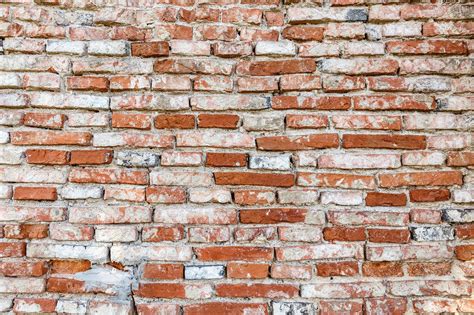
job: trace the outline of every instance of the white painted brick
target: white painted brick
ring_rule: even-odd
[[[13,94],[4,93],[0,94],[0,104],[2,104],[2,107],[20,108],[25,107],[28,105],[28,99],[26,95],[20,94]]]
[[[65,54],[78,55],[82,55],[84,54],[86,49],[86,45],[85,42],[77,41],[69,41],[63,40],[65,41],[48,41],[46,48],[46,52],[53,54]]]
[[[346,206],[353,205],[358,205],[362,204],[363,200],[362,192],[350,192],[348,191],[344,192],[337,191],[333,192],[321,192],[321,204],[333,204]]]
[[[201,188],[190,188],[189,191],[189,201],[195,203],[229,203],[232,201],[231,192],[227,190],[217,188],[213,189]]]
[[[69,115],[67,122],[69,127],[106,127],[109,125],[110,117],[110,113],[74,113],[74,115]]]
[[[0,173],[0,182],[35,183],[66,183],[68,177],[68,173],[61,170],[56,169],[52,168],[41,168],[22,166],[24,167],[4,168]]]
[[[272,304],[273,311],[273,315],[289,315],[287,314],[296,315],[314,315],[314,308],[313,304],[309,303],[301,302],[277,302],[273,301]]]
[[[79,314],[86,314],[87,308],[87,301],[67,300],[60,299],[57,303],[56,308],[56,312],[60,313]]]
[[[21,164],[24,149],[20,148],[10,147],[1,147],[0,150],[0,164],[5,164],[14,165]]]
[[[98,110],[103,109],[107,110],[109,107],[109,98],[106,96],[100,96],[84,94],[68,94],[54,93],[43,92],[39,93],[35,93],[31,95],[31,105],[34,107],[55,108],[66,109],[72,108],[73,109],[81,109]]]
[[[99,242],[132,242],[137,240],[138,236],[137,229],[133,226],[109,226],[105,227],[97,227],[95,230],[95,240]]]
[[[243,121],[243,126],[245,130],[250,131],[269,131],[282,129],[284,125],[284,120],[282,116],[276,115],[268,115],[260,114],[258,115],[245,115]]]
[[[124,41],[90,41],[88,44],[88,53],[92,55],[96,55],[119,56],[126,56],[128,48],[127,47],[127,43]]]
[[[0,185],[0,199],[10,199],[12,196],[12,187],[9,185]]]
[[[49,244],[31,243],[27,245],[27,257],[38,258],[48,258],[55,259],[53,258],[66,259],[87,259],[97,263],[102,263],[107,262],[108,258],[108,248],[104,246],[91,246],[71,245]]]
[[[9,138],[9,133],[5,131],[0,131],[0,144],[4,144],[9,142],[10,136]]]
[[[400,155],[396,154],[370,154],[348,153],[343,154],[327,154],[321,155],[318,159],[318,168],[323,168],[355,169],[375,169],[379,168],[383,169],[392,168],[397,168],[401,166]]]
[[[86,185],[68,184],[61,189],[61,197],[64,199],[101,199],[103,195],[103,188],[98,186]]]
[[[290,154],[283,154],[275,156],[261,155],[251,155],[249,161],[249,167],[252,169],[257,169],[280,170],[289,170],[291,167],[290,158]]]
[[[158,165],[160,160],[158,154],[153,153],[149,152],[133,151],[121,151],[116,154],[116,164],[121,166],[130,167],[153,167]]]
[[[398,22],[396,23],[389,23],[383,25],[383,35],[386,37],[404,37],[421,36],[422,26],[422,22]]]
[[[213,265],[211,266],[185,266],[185,279],[190,280],[194,280],[215,279],[219,279],[224,278],[225,274],[225,267],[221,265]]]
[[[295,189],[291,190],[282,190],[278,191],[278,197],[279,203],[284,204],[293,204],[297,205],[312,204],[317,203],[318,201],[319,194],[317,190],[298,190]]]
[[[0,278],[0,293],[11,293],[15,294],[22,293],[39,293],[44,292],[45,288],[46,288],[45,284],[45,280],[41,278],[13,278]]]
[[[126,264],[135,264],[144,260],[169,261],[186,261],[192,259],[192,248],[183,246],[175,247],[177,246],[154,246],[132,245],[113,245],[111,248],[111,260],[114,261]]]
[[[294,56],[296,53],[296,47],[294,43],[290,41],[257,41],[255,48],[255,54],[258,55],[281,56]]]
[[[453,193],[453,199],[455,203],[473,203],[474,201],[474,190],[470,189],[463,189],[461,190],[454,190]]]

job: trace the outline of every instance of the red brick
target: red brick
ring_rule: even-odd
[[[86,285],[84,281],[72,279],[64,278],[49,278],[47,281],[47,291],[57,293],[70,293],[75,294],[82,293],[86,292]]]
[[[456,233],[456,237],[460,239],[473,239],[474,237],[474,223],[470,223],[472,224],[465,224],[457,225],[455,228]]]
[[[282,36],[290,40],[301,41],[322,41],[324,34],[324,27],[305,26],[301,26],[290,26],[285,28],[282,33]]]
[[[234,191],[234,203],[242,205],[265,205],[269,204],[274,203],[276,199],[274,191],[268,190],[241,190],[237,191]]]
[[[269,266],[266,264],[244,263],[237,263],[231,262],[227,264],[227,278],[246,279],[263,279],[268,277],[269,270]]]
[[[474,152],[450,152],[448,155],[447,161],[447,165],[450,166],[470,166],[474,165]]]
[[[386,229],[368,229],[368,239],[370,242],[381,243],[408,243],[410,239],[410,231],[406,229],[392,229],[394,230]]]
[[[328,227],[323,230],[324,239],[328,241],[364,241],[366,238],[365,233],[365,229],[357,227],[352,228],[348,227]]]
[[[240,222],[246,224],[273,224],[286,222],[287,223],[293,223],[304,222],[306,216],[307,210],[305,209],[281,208],[271,208],[273,209],[250,210],[240,210]]]
[[[52,187],[15,187],[13,195],[13,199],[18,200],[26,200],[49,201],[53,201],[57,199],[57,193],[56,188]]]
[[[455,247],[455,254],[457,259],[462,261],[466,261],[473,260],[474,258],[474,245],[460,245]]]
[[[215,247],[196,248],[195,252],[199,260],[206,261],[226,261],[231,260],[254,261],[267,261],[272,260],[273,256],[273,252],[272,248],[257,247],[237,246],[219,246]]]
[[[169,55],[169,46],[168,42],[161,42],[156,42],[133,43],[131,43],[131,52],[132,56],[145,57],[160,57]]]
[[[68,152],[66,151],[44,149],[29,149],[25,151],[27,163],[32,164],[56,165],[64,165],[68,163]]]
[[[91,262],[87,260],[52,260],[51,263],[51,271],[52,273],[63,274],[72,274],[89,270],[91,267]]]
[[[182,279],[184,274],[184,266],[180,264],[160,264],[148,263],[144,265],[143,274],[143,278],[150,279],[173,280],[178,279]]]
[[[1,242],[0,245],[0,257],[18,257],[25,256],[26,252],[26,243],[16,242]]]
[[[176,241],[184,239],[184,230],[183,226],[171,226],[169,227],[144,227],[142,231],[142,240],[145,242],[155,242],[172,241]]]
[[[190,315],[213,314],[219,315],[230,314],[249,314],[254,313],[259,314],[268,315],[268,307],[266,303],[245,303],[223,302],[212,302],[208,303],[203,303],[192,305],[188,305],[184,306],[184,315]]]
[[[366,135],[346,134],[342,136],[343,147],[349,149],[354,148],[368,148],[391,149],[422,149],[426,148],[426,140],[425,136],[411,135]]]
[[[451,271],[451,262],[413,262],[408,264],[407,269],[408,275],[413,276],[439,276],[448,275]]]
[[[90,165],[111,164],[113,157],[113,150],[72,150],[70,156],[70,165]]]
[[[238,75],[266,76],[295,73],[313,73],[316,69],[316,63],[312,60],[281,60],[277,61],[255,61],[249,62],[245,61],[238,64],[236,71]]]
[[[0,275],[4,276],[13,277],[37,277],[42,276],[48,272],[48,266],[46,262],[39,261],[35,262],[14,260],[15,261],[6,261],[0,262]]]
[[[12,239],[42,239],[48,237],[48,225],[42,224],[23,224],[19,225],[4,225],[4,237]]]
[[[67,77],[67,85],[68,89],[73,90],[78,90],[102,92],[108,91],[109,85],[109,81],[106,77],[83,76],[79,76],[75,77]]]
[[[215,181],[217,185],[244,185],[265,186],[286,187],[290,187],[294,185],[295,178],[293,174],[262,173],[244,172],[214,172]]]
[[[317,272],[318,276],[324,277],[343,276],[353,276],[359,273],[358,261],[347,261],[345,262],[325,262],[317,263]]]
[[[329,121],[327,116],[321,115],[300,115],[290,114],[286,116],[286,124],[288,128],[301,129],[312,129],[325,128],[329,126]]]
[[[414,172],[404,173],[382,174],[379,175],[379,185],[382,187],[388,187],[415,186],[441,186],[458,185],[462,185],[463,181],[462,173],[459,171],[438,171],[436,172]]]
[[[363,303],[356,301],[341,301],[333,300],[327,301],[321,300],[320,303],[321,314],[339,314],[343,313],[354,314],[363,314]]]
[[[403,276],[402,264],[398,262],[364,262],[362,267],[363,275],[371,277],[399,277]]]
[[[194,115],[158,115],[155,119],[155,127],[158,129],[194,129],[195,125]]]
[[[238,115],[222,114],[199,114],[198,119],[198,128],[211,128],[232,129],[237,129],[240,118]]]
[[[123,184],[127,184],[144,185],[148,184],[148,171],[135,170],[137,171],[122,169],[105,169],[85,168],[83,169],[73,169],[70,174],[69,179],[70,182],[81,183],[94,183]]]
[[[150,117],[145,114],[132,114],[118,113],[116,112],[112,114],[112,128],[123,128],[138,129],[147,130],[151,128],[151,124]]]
[[[415,202],[430,202],[445,201],[450,199],[450,191],[446,189],[416,189],[414,190],[410,190],[409,194],[410,196],[410,201]]]
[[[152,203],[174,204],[178,203],[182,203],[186,202],[187,197],[186,196],[186,192],[184,189],[177,187],[172,187],[155,186],[151,187],[146,187],[146,198],[147,202]]]
[[[213,153],[209,152],[206,156],[206,166],[217,167],[247,167],[247,154],[241,153]]]
[[[405,206],[407,201],[406,195],[403,193],[398,194],[384,193],[372,192],[368,192],[365,199],[367,207],[368,206],[394,206],[392,207],[401,206]]]

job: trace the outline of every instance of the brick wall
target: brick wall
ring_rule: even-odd
[[[474,6],[467,3],[410,4],[395,0],[128,0],[5,0],[0,5],[0,243],[0,311],[117,314],[310,314],[354,314],[473,313],[472,280],[474,274],[473,93]]]

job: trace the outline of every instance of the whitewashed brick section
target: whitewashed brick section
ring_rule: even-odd
[[[99,186],[83,185],[68,184],[61,189],[61,195],[63,199],[90,199],[88,198],[95,199],[101,199],[103,196],[103,188]]]
[[[147,260],[166,261],[186,261],[192,259],[192,249],[189,247],[161,246],[152,246],[120,245],[113,245],[110,249],[111,260],[125,264],[135,264],[145,259]]]
[[[331,204],[347,206],[352,205],[358,205],[362,204],[363,200],[363,194],[360,192],[321,192],[321,203],[324,204]]]
[[[41,93],[35,93],[31,95],[31,105],[34,107],[55,108],[68,109],[87,109],[92,110],[109,109],[109,98],[106,96],[100,96],[84,94],[71,94],[51,93],[43,92]]]
[[[318,161],[319,168],[329,168],[352,169],[375,169],[379,168],[383,169],[392,168],[396,168],[401,167],[400,156],[396,154],[354,154],[346,153],[348,154],[327,155],[323,155],[319,156]]]
[[[109,249],[104,246],[92,246],[70,245],[50,244],[46,244],[32,243],[27,245],[27,257],[38,258],[63,259],[85,259],[90,260],[94,262],[101,263],[107,262],[108,260]]]
[[[189,198],[190,202],[197,203],[230,203],[232,200],[231,192],[227,190],[223,189],[218,189],[196,188],[190,188],[189,191]]]
[[[249,161],[249,165],[251,169],[257,169],[280,170],[288,170],[291,168],[290,157],[289,153],[284,155],[273,156],[259,155],[251,155]]]
[[[219,279],[224,278],[225,274],[225,267],[220,265],[214,265],[210,266],[185,266],[185,279],[190,280],[196,280],[215,279]]]
[[[88,44],[88,53],[92,55],[97,55],[118,56],[123,56],[127,54],[127,43],[122,41],[89,41]]]
[[[296,46],[293,42],[289,41],[259,41],[255,47],[255,51],[256,55],[280,56],[292,56],[296,54]]]
[[[453,199],[455,203],[470,203],[474,202],[474,189],[466,189],[462,190],[454,190],[453,193]]]
[[[46,52],[53,54],[65,54],[78,55],[82,55],[85,53],[86,49],[86,44],[85,42],[77,41],[48,41],[46,48]]]
[[[19,148],[11,147],[4,147],[0,148],[0,164],[12,165],[16,165],[21,164],[23,155],[23,149]]]
[[[95,231],[95,237],[96,241],[101,242],[132,242],[137,240],[138,236],[138,232],[134,226],[117,226],[115,227],[97,227]]]

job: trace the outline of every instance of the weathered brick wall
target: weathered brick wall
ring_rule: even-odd
[[[467,2],[411,4],[395,0],[137,0],[5,0],[0,5],[0,165],[0,311],[119,314],[137,312],[141,314],[354,314],[473,313],[472,280],[474,273],[473,98],[473,62],[474,6]]]

